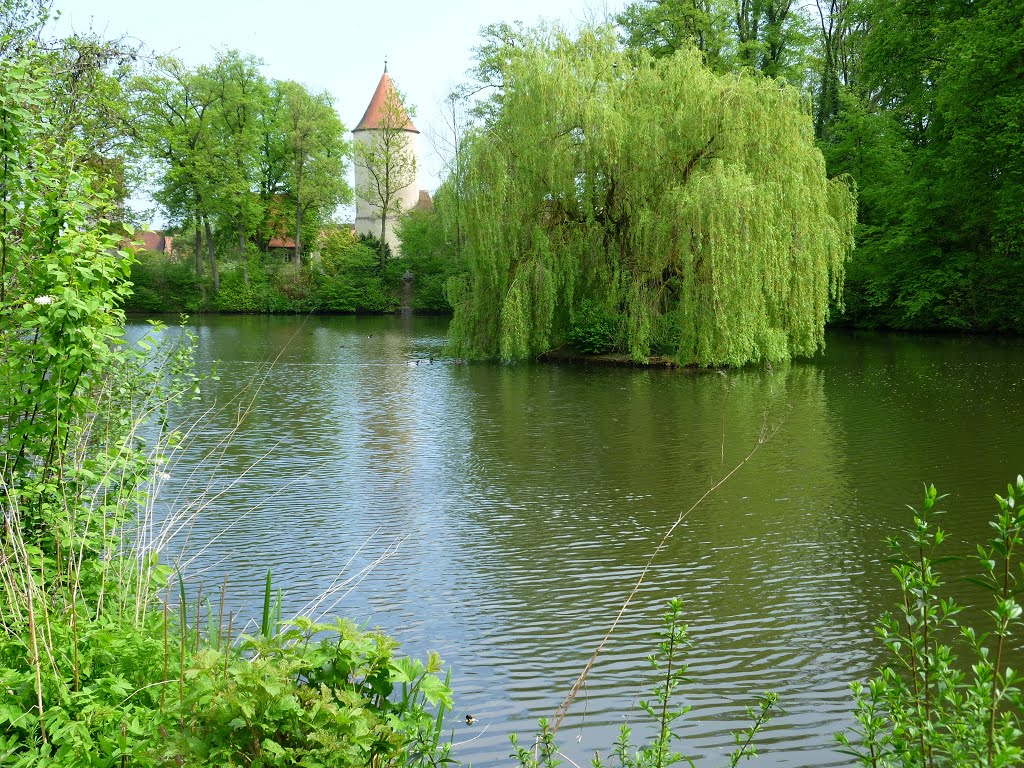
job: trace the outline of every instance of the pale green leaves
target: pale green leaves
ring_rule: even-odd
[[[720,365],[812,355],[823,347],[830,302],[841,300],[844,265],[852,249],[856,209],[850,185],[826,180],[809,117],[798,93],[771,81],[713,74],[702,65],[699,54],[689,49],[656,61],[641,53],[621,51],[608,29],[585,29],[575,39],[557,29],[519,33],[513,55],[498,58],[502,85],[487,127],[466,143],[464,218],[470,271],[468,298],[457,306],[451,332],[453,346],[462,354],[513,360],[537,356],[568,341],[574,309],[587,300],[619,319],[616,348],[641,361],[655,350],[691,364]]]

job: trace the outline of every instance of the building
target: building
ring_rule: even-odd
[[[412,211],[421,211],[429,213],[434,211],[434,205],[433,200],[428,190],[421,189],[419,192],[419,197],[417,203],[413,206]]]
[[[382,215],[386,215],[385,239],[395,255],[399,250],[399,242],[395,232],[396,225],[402,213],[412,210],[422,199],[418,181],[419,159],[419,132],[413,124],[388,73],[387,65],[362,118],[353,131],[355,150],[356,235],[380,236]],[[390,199],[385,207],[384,200],[385,191],[390,191]]]
[[[129,246],[146,251],[162,253],[169,256],[173,253],[172,244],[173,238],[162,231],[155,231],[141,230],[135,232],[134,236],[126,240],[125,246]]]

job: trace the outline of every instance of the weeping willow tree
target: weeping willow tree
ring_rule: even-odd
[[[797,91],[770,79],[716,75],[703,66],[698,52],[687,50],[659,60],[619,49],[609,29],[585,29],[575,39],[560,30],[521,31],[515,40],[485,51],[488,72],[499,88],[485,110],[486,124],[466,141],[460,183],[469,276],[449,291],[455,311],[450,341],[459,354],[512,360],[530,358],[565,344],[581,306],[597,306],[614,321],[616,346],[639,361],[656,352],[701,365],[733,365],[812,354],[821,349],[831,301],[840,303],[845,263],[852,249],[856,208],[852,188],[843,180],[827,180],[822,156],[814,146],[812,116]]]

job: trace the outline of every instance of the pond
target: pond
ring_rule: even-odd
[[[578,366],[465,364],[444,357],[445,319],[393,317],[212,317],[193,320],[200,370],[216,365],[217,378],[174,416],[197,426],[173,460],[159,502],[164,512],[197,511],[189,533],[174,544],[193,584],[217,585],[227,575],[229,607],[250,618],[258,613],[267,568],[284,592],[284,610],[343,615],[396,635],[410,655],[438,649],[452,669],[457,704],[452,719],[458,756],[478,766],[508,764],[510,731],[528,741],[539,717],[551,715],[574,684],[665,532],[684,514],[592,671],[559,734],[564,753],[582,766],[597,749],[606,754],[623,723],[646,728],[635,704],[655,684],[646,661],[668,599],[681,597],[691,640],[682,750],[700,765],[721,765],[733,745],[730,733],[746,725],[745,711],[765,689],[778,692],[783,707],[759,741],[759,766],[849,765],[834,746],[833,732],[851,726],[849,681],[864,678],[880,657],[871,625],[896,597],[884,540],[906,525],[927,481],[945,491],[950,551],[968,554],[985,534],[997,491],[1024,469],[1019,417],[1024,403],[1022,340],[832,333],[826,354],[812,361],[718,373]],[[697,500],[735,468],[736,472],[696,506]]]

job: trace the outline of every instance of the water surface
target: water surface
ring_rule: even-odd
[[[849,764],[833,747],[833,732],[850,726],[848,681],[864,678],[879,658],[871,623],[895,598],[883,540],[909,521],[905,504],[918,502],[926,480],[951,493],[946,521],[953,550],[965,552],[987,528],[993,493],[1024,468],[1024,448],[1014,421],[1024,405],[1021,340],[833,334],[826,355],[814,361],[717,374],[541,365],[460,364],[442,357],[446,322],[440,319],[215,317],[195,321],[200,369],[216,365],[217,377],[179,417],[202,424],[174,461],[160,500],[164,509],[201,508],[184,547],[193,584],[229,578],[230,606],[250,617],[257,612],[267,567],[285,592],[285,612],[301,610],[342,579],[351,585],[316,605],[397,635],[409,654],[438,649],[454,671],[457,754],[479,766],[508,764],[508,732],[532,733],[537,718],[553,713],[596,647],[666,529],[740,462],[739,471],[682,520],[592,672],[560,735],[565,753],[582,765],[597,748],[606,753],[622,723],[646,728],[632,707],[654,682],[646,663],[666,601],[681,596],[692,642],[683,750],[701,765],[720,765],[732,746],[731,731],[746,726],[745,711],[765,689],[778,692],[784,707],[759,742],[762,766],[821,766]],[[460,723],[468,712],[479,718],[472,728]]]

